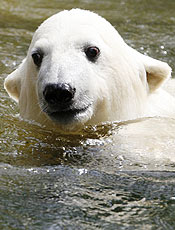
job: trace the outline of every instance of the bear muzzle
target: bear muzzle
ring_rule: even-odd
[[[66,124],[71,123],[78,119],[79,121],[78,117],[79,117],[83,118],[91,105],[93,104],[89,103],[83,103],[83,97],[82,99],[78,98],[78,102],[77,104],[77,99],[75,98],[76,92],[76,88],[72,87],[70,84],[66,83],[57,83],[59,84],[52,83],[48,83],[45,87],[43,91],[43,95],[44,103],[40,103],[44,106],[41,106],[43,112],[47,114],[50,118],[52,120],[58,123]],[[82,103],[78,103],[81,101]]]
[[[72,85],[66,83],[62,83],[54,84],[56,83],[51,83],[46,85],[44,90],[43,92],[43,96],[45,100],[48,104],[49,106],[53,107],[57,106],[56,107],[66,108],[65,109],[72,104],[72,101],[75,95],[76,89],[70,86]]]

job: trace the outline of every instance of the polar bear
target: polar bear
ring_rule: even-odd
[[[175,113],[175,99],[161,88],[162,84],[171,76],[171,68],[165,63],[144,55],[135,50],[127,45],[113,26],[103,18],[95,13],[86,10],[76,9],[69,10],[65,10],[52,16],[42,23],[35,32],[26,57],[20,66],[5,79],[5,88],[11,97],[19,103],[20,114],[23,118],[36,121],[47,127],[56,127],[61,130],[68,132],[75,131],[87,125],[92,125],[108,121],[119,121],[135,119],[140,117],[149,116],[167,116],[174,117]]]

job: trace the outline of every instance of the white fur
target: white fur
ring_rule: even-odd
[[[10,74],[5,81],[5,87],[10,96],[19,103],[20,113],[23,118],[34,120],[49,127],[55,126],[59,129],[70,131],[79,129],[86,124],[95,124],[106,121],[127,120],[133,119],[144,116],[175,116],[175,102],[174,98],[160,88],[163,82],[169,78],[171,74],[171,68],[165,63],[141,54],[127,45],[111,24],[101,17],[92,12],[78,9],[74,9],[69,11],[63,11],[49,18],[38,28],[33,37],[27,56],[17,70]],[[76,90],[74,102],[74,107],[77,109],[88,106],[87,110],[78,114],[69,122],[56,122],[41,110],[46,104],[43,99],[43,89],[47,83],[70,83]],[[86,57],[82,47],[88,44],[96,46],[100,49],[100,55],[95,63],[90,62]],[[31,55],[33,51],[38,48],[43,50],[44,56],[40,69],[37,69],[33,62]]]

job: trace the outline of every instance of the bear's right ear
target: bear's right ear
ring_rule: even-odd
[[[14,71],[6,77],[4,84],[4,87],[8,93],[10,97],[12,97],[17,103],[19,100],[19,99],[21,88],[21,81],[24,74],[24,66],[23,68],[25,60],[26,59],[24,59],[20,66]]]

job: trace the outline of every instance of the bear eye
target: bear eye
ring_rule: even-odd
[[[42,61],[43,57],[43,53],[40,51],[34,51],[31,56],[32,56],[33,61],[36,66],[39,67],[41,66]]]
[[[89,61],[90,60],[91,62],[95,62],[97,59],[100,53],[100,51],[98,47],[94,46],[90,46],[86,48],[85,49],[85,53]]]

